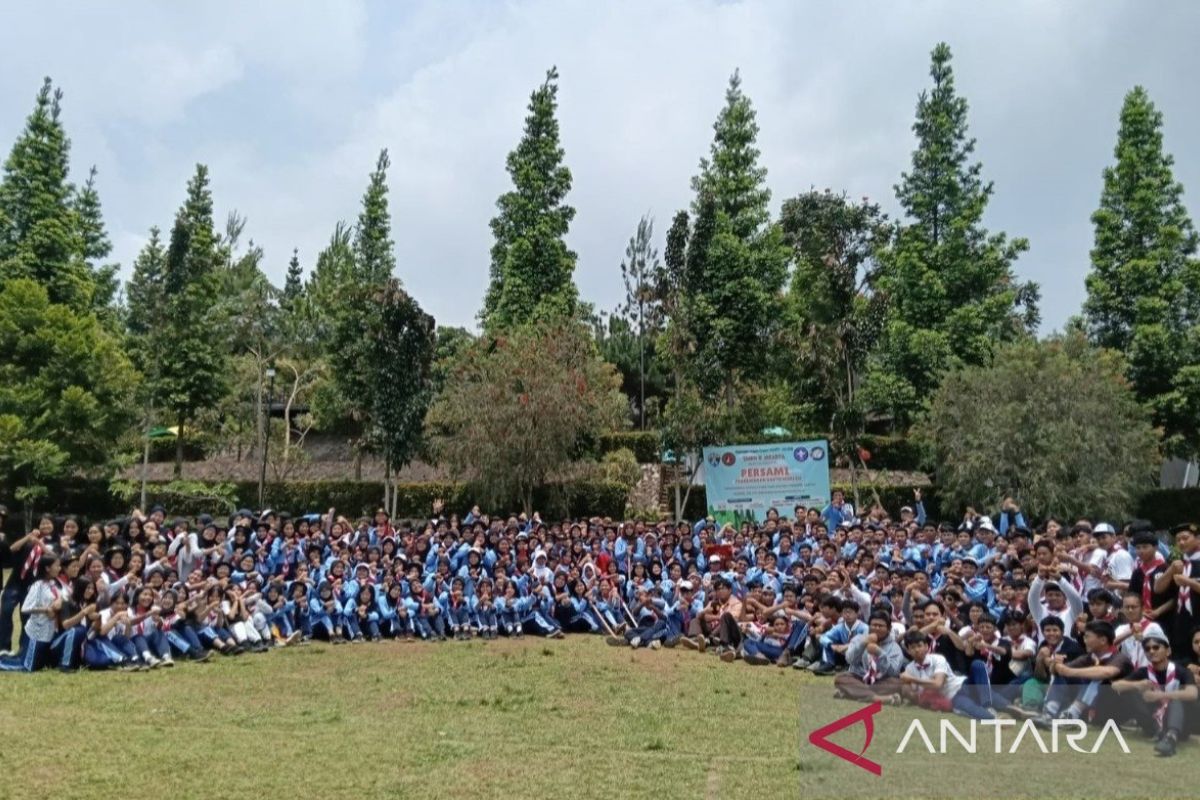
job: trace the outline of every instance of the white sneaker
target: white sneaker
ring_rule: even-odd
[[[148,667],[152,669],[156,668],[162,664],[161,660],[153,656],[148,656],[146,659],[146,663]]]
[[[161,660],[161,666],[165,668],[169,668],[175,666],[175,663],[172,657],[169,656]]]
[[[657,650],[661,648],[662,644],[660,640],[652,640],[649,645],[649,649],[653,650]]]
[[[635,636],[629,642],[631,647],[635,649],[639,647],[641,643],[641,639],[639,636]]]

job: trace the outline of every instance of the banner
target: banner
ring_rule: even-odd
[[[762,521],[772,506],[783,516],[791,516],[794,505],[825,507],[830,497],[828,442],[822,440],[779,444],[718,446],[704,449],[704,465],[708,512],[720,525],[727,522],[738,525],[747,520]]]

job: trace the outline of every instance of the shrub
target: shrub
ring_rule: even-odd
[[[858,438],[860,446],[871,454],[867,466],[872,469],[884,469],[910,471],[920,471],[928,461],[926,452],[913,438],[898,436],[865,435]]]
[[[603,434],[599,437],[598,448],[601,455],[624,449],[630,450],[638,463],[659,463],[661,456],[661,440],[657,431],[621,431]]]
[[[641,477],[641,468],[633,452],[626,447],[606,453],[603,457],[597,471],[601,479],[625,486],[627,491],[636,486]]]

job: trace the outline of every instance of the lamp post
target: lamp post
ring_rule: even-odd
[[[269,443],[269,433],[271,406],[274,382],[276,372],[273,361],[265,371],[265,375],[268,379],[269,385],[266,400],[266,411],[264,423],[264,435],[259,485],[258,486],[258,508],[261,512],[264,507],[264,495]]]

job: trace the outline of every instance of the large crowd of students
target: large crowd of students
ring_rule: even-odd
[[[826,508],[795,507],[790,518],[773,510],[758,524],[673,523],[596,519],[558,522],[472,511],[394,525],[385,512],[354,520],[337,515],[239,511],[226,519],[169,517],[163,507],[87,525],[75,517],[44,516],[25,536],[0,538],[0,563],[7,571],[0,612],[0,671],[149,669],[283,647],[315,639],[332,643],[601,634],[612,645],[639,648],[685,647],[730,662],[803,669],[831,677],[835,695],[866,702],[909,703],[981,719],[1024,715],[1045,726],[1060,718],[1137,725],[1166,757],[1191,733],[1200,733],[1200,535],[1193,524],[1158,533],[1146,522],[1047,521],[1032,531],[1011,501],[993,518],[972,512],[954,524],[927,522],[920,495],[894,519],[878,504],[861,515],[837,492]]]

